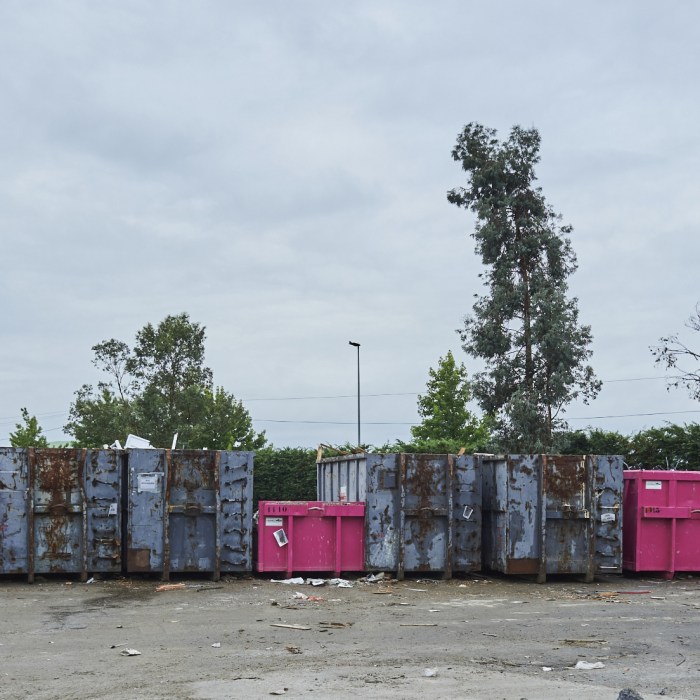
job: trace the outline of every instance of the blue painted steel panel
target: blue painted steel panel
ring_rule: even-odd
[[[147,450],[129,450],[128,469],[129,476],[127,556],[127,569],[131,572],[161,572],[166,580],[171,572],[212,572],[217,578],[221,571],[252,571],[252,488],[253,454],[248,452]]]
[[[507,456],[482,456],[483,524],[483,554],[485,567],[508,574],[535,574],[541,582],[550,574],[584,574],[587,580],[592,580],[596,571],[621,572],[622,532],[619,512],[622,493],[622,457],[611,456],[511,455]]]
[[[2,447],[0,451],[0,574],[25,574],[28,570],[28,464],[26,450]]]
[[[0,453],[0,573],[27,573],[31,582],[36,573],[80,573],[84,581],[90,572],[121,572],[121,519],[119,510],[122,456],[116,451],[68,449],[27,449],[1,448]]]

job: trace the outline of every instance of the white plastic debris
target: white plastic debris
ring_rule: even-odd
[[[353,584],[349,581],[344,579],[338,578],[333,578],[328,581],[329,585],[336,586],[342,588],[352,588]]]
[[[154,449],[149,440],[140,437],[132,434],[129,434],[126,439],[125,446],[126,449],[134,448],[143,449]]]
[[[309,578],[311,579],[307,579],[306,583],[311,585],[314,586],[322,586],[326,584],[326,580],[325,579],[313,578]]]
[[[309,596],[301,592],[294,592],[293,599],[305,600],[308,600]]]
[[[553,670],[552,667],[544,666],[542,668],[543,673],[544,672],[550,672]]]
[[[132,656],[141,655],[141,652],[135,649],[129,648],[124,648],[120,653],[120,655],[125,656]]]
[[[211,646],[214,648],[219,648],[221,647],[221,643],[220,642],[216,642],[211,644]]]
[[[575,666],[575,669],[580,670],[588,670],[601,669],[605,668],[605,664],[601,662],[596,662],[578,661]]]
[[[290,584],[297,585],[303,585],[306,581],[301,577],[296,577],[282,580],[276,579],[271,579],[271,582],[280,583],[290,585]]]
[[[437,669],[430,668],[426,668],[423,673],[423,676],[428,678],[435,677],[439,674]]]
[[[385,573],[381,572],[377,574],[371,574],[365,577],[365,581],[369,583],[372,583],[381,581],[385,579]]]
[[[94,583],[95,580],[94,577],[92,577],[85,582],[86,584],[90,584]]]

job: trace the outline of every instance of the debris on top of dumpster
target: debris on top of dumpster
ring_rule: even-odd
[[[140,437],[132,434],[128,434],[125,444],[125,448],[128,449],[134,448],[141,449],[154,449],[149,440]]]

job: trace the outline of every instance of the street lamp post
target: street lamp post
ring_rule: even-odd
[[[349,341],[349,345],[353,346],[357,348],[357,442],[358,448],[361,444],[361,428],[360,405],[360,343]]]

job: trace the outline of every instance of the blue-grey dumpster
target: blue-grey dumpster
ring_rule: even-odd
[[[596,573],[622,573],[622,525],[621,512],[623,480],[623,459],[619,456],[525,455],[481,456],[483,499],[483,562],[485,567],[508,574],[532,574],[542,583],[549,574],[583,574],[587,581],[592,581]]]
[[[409,572],[440,572],[447,579],[455,572],[479,571],[481,567],[481,484],[475,458],[466,455],[426,454],[363,454],[321,459],[317,464],[317,497],[319,501],[365,501],[365,563],[368,570],[395,571],[399,579]]]
[[[64,449],[28,449],[0,448],[0,573],[26,573],[31,582],[37,573],[80,573],[84,581],[90,572],[121,572],[121,511],[120,502],[123,452],[110,450]]]
[[[128,451],[128,499],[127,572],[160,572],[166,581],[171,572],[211,572],[217,579],[222,572],[252,572],[252,522],[253,452],[136,449]]]

